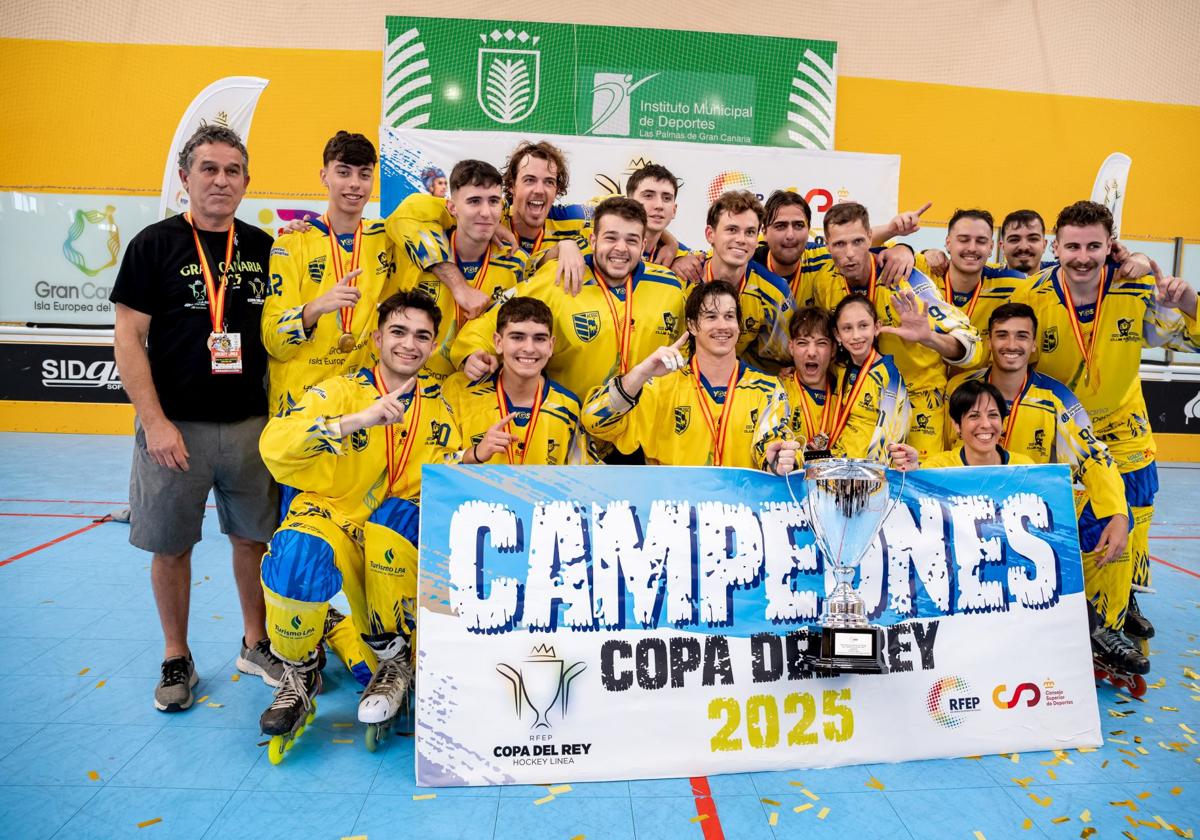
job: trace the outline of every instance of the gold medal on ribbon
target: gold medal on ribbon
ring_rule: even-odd
[[[348,354],[354,350],[356,344],[354,336],[350,332],[345,332],[340,337],[338,343],[338,350],[342,353]]]

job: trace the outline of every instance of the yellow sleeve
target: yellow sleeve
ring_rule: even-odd
[[[926,306],[930,324],[932,330],[955,338],[961,346],[963,352],[959,359],[944,359],[949,363],[959,367],[972,368],[979,365],[982,352],[982,344],[978,331],[971,323],[968,317],[951,302],[945,301],[933,280],[915,269],[906,283],[913,292]]]
[[[423,193],[415,193],[405,198],[384,222],[389,238],[402,250],[409,254],[414,263],[422,270],[427,270],[436,264],[452,261],[445,231],[454,225],[454,219],[447,210],[445,200]]]
[[[301,314],[307,301],[303,299],[301,289],[307,274],[303,259],[302,233],[289,233],[280,237],[272,248],[269,266],[271,280],[269,294],[264,303],[260,330],[262,342],[269,355],[279,361],[288,361],[295,357],[302,344],[311,338],[313,332],[304,328]]]
[[[466,359],[475,352],[481,350],[495,355],[494,337],[498,316],[498,311],[503,302],[516,294],[520,294],[521,285],[519,284],[492,304],[490,308],[475,318],[468,320],[460,327],[448,351],[449,362],[455,370],[461,370]]]
[[[355,404],[356,386],[344,377],[335,377],[306,390],[292,409],[270,418],[260,438],[259,447],[264,464],[279,483],[319,492],[331,485],[340,457],[350,450],[340,428],[341,416],[358,410]]]
[[[584,430],[594,438],[612,443],[623,453],[632,453],[642,444],[645,434],[643,417],[655,415],[655,379],[646,383],[634,402],[630,402],[618,391],[613,378],[594,388],[588,396],[581,411],[581,422]]]
[[[1057,404],[1056,445],[1057,460],[1071,464],[1074,479],[1084,486],[1096,517],[1102,519],[1127,512],[1124,484],[1118,469],[1106,445],[1095,438],[1089,415],[1072,392],[1059,382],[1053,390]]]

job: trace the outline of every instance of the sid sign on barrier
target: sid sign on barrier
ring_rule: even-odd
[[[803,505],[802,481],[792,481],[798,504],[783,479],[743,469],[655,467],[424,467],[422,488],[416,774],[420,785],[436,786],[648,778],[825,766],[1099,745],[1101,736],[1088,639],[1078,535],[1065,465],[921,471],[908,476],[897,504],[865,557],[856,584],[875,622],[887,628],[886,674],[817,678],[804,667],[798,631],[817,620],[829,568],[818,553]]]

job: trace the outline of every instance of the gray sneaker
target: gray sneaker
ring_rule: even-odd
[[[199,682],[192,659],[189,655],[169,658],[163,662],[161,668],[162,676],[155,690],[155,706],[160,712],[178,712],[188,709],[193,703],[192,688]]]
[[[276,688],[281,687],[286,664],[271,652],[269,639],[264,637],[253,647],[248,647],[243,636],[241,651],[236,663],[238,670],[245,674],[259,676],[269,686]]]

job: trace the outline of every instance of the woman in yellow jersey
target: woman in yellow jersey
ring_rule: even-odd
[[[648,464],[729,466],[770,469],[781,475],[794,469],[798,444],[789,439],[787,400],[778,379],[737,360],[736,348],[740,332],[741,314],[737,288],[724,281],[714,280],[692,289],[685,310],[688,333],[673,344],[655,350],[632,369],[591,390],[583,410],[583,426],[594,437],[614,443],[620,451],[628,453],[641,446]],[[691,359],[686,362],[681,352],[685,343],[691,345]]]
[[[977,380],[967,380],[954,391],[948,401],[948,414],[962,445],[955,449],[934,454],[920,463],[922,467],[989,466],[1033,464],[1028,456],[1006,450],[1001,443],[1005,419],[1008,412],[1006,401],[997,387],[988,382]]]

